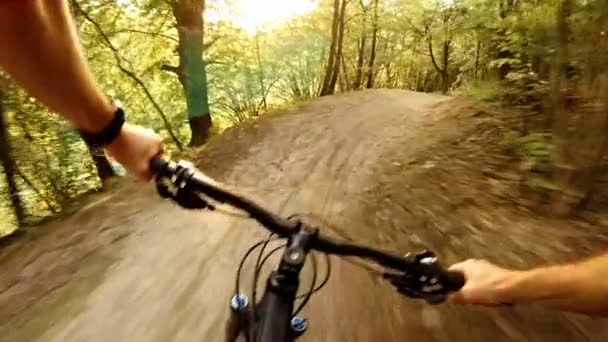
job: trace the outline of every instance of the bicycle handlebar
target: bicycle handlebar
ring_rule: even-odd
[[[216,201],[229,204],[248,213],[253,218],[272,232],[281,237],[288,237],[293,227],[293,224],[275,215],[248,199],[238,194],[222,188],[219,184],[201,173],[194,170],[185,168],[174,162],[164,160],[159,158],[154,158],[151,163],[151,169],[157,176],[175,178],[172,182],[180,182],[179,186],[184,187],[187,185],[193,186],[197,190]]]
[[[412,293],[409,288],[402,288],[410,286],[415,282],[424,283],[419,286],[424,292],[425,286],[431,286],[441,285],[441,290],[445,294],[459,289],[466,283],[463,273],[447,271],[437,263],[433,253],[427,252],[416,255],[399,256],[369,247],[341,241],[318,234],[311,245],[311,249],[330,254],[342,256],[355,256],[373,261],[380,265],[402,273],[395,274],[385,273],[385,277],[390,279],[393,284],[401,291],[410,296],[421,296],[425,293]],[[177,163],[159,158],[154,158],[151,163],[151,168],[157,177],[168,179],[180,191],[193,191],[204,195],[218,202],[228,204],[245,212],[274,234],[287,239],[297,228],[299,223],[286,220],[265,209],[246,197],[224,188],[218,183],[196,170],[191,164]],[[208,206],[203,199],[200,208]]]

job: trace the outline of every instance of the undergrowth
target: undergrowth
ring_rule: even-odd
[[[502,97],[503,90],[500,85],[497,81],[490,81],[477,80],[468,83],[460,87],[457,92],[462,95],[481,101],[493,101],[497,100]]]
[[[507,154],[514,156],[520,161],[519,166],[519,171],[523,173],[523,185],[530,189],[543,195],[547,195],[556,189],[551,179],[553,169],[555,154],[555,147],[551,140],[551,135],[547,133],[533,133],[522,136],[512,130],[501,139],[500,145]]]

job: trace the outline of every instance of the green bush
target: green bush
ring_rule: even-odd
[[[554,146],[551,141],[551,135],[546,133],[534,133],[523,136],[518,136],[514,133],[509,133],[503,138],[502,145],[508,153],[513,154],[522,160],[521,167],[523,171],[533,172],[546,174],[550,173],[553,164]]]
[[[535,133],[523,136],[519,136],[514,132],[510,132],[503,137],[501,145],[507,153],[517,157],[520,161],[519,167],[520,171],[524,173],[524,185],[536,192],[544,194],[548,194],[555,190],[555,185],[553,184],[551,175],[554,163],[554,153],[555,147],[551,140],[551,135],[546,133]]]
[[[494,81],[473,81],[465,84],[459,89],[459,93],[466,96],[482,101],[490,101],[497,100],[502,97],[502,90],[498,82]]]

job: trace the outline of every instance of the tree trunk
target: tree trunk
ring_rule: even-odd
[[[14,160],[11,155],[11,150],[9,133],[8,128],[8,122],[4,112],[3,103],[3,94],[0,89],[0,159],[5,175],[7,184],[9,199],[13,209],[17,223],[18,228],[22,227],[24,221],[25,215],[24,205],[19,193],[19,190],[16,181],[16,173],[17,168]]]
[[[509,14],[517,4],[517,2],[513,0],[501,0],[498,2],[499,8],[499,15],[502,21],[505,22],[507,17]],[[511,69],[510,63],[502,63],[498,71],[498,75],[500,80],[504,80]],[[499,59],[513,58],[513,52],[503,48],[499,50],[497,57]],[[501,38],[501,41],[506,42],[507,40],[507,28],[501,28],[498,33]]]
[[[321,89],[320,96],[323,96],[331,94],[330,90],[330,86],[331,80],[333,76],[334,66],[336,62],[336,49],[338,40],[339,30],[340,4],[340,0],[334,0],[333,11],[332,27],[331,34],[332,36],[329,50],[328,61],[324,78]]]
[[[372,26],[373,26],[371,47],[370,58],[368,63],[367,78],[366,88],[373,88],[373,77],[374,73],[373,72],[376,54],[377,39],[378,27],[378,0],[374,0],[374,9]]]
[[[103,186],[104,182],[116,175],[110,163],[106,157],[105,153],[100,149],[96,149],[92,148],[87,144],[88,151],[93,161],[99,178]]]
[[[477,80],[478,78],[479,63],[480,57],[481,45],[481,41],[478,37],[476,48],[475,66],[474,73],[474,79]]]
[[[392,66],[391,62],[387,62],[385,65],[386,84],[385,86],[390,88],[394,88],[395,87],[394,82],[395,77],[394,77],[397,73],[397,71],[394,75],[392,72]]]
[[[599,78],[606,72],[606,66],[604,62],[605,54],[592,53],[587,61],[590,65],[589,70],[589,89],[596,92],[589,91],[601,105],[586,105],[590,108],[579,118],[580,126],[578,130],[582,144],[582,149],[575,155],[587,159],[577,165],[581,169],[577,176],[577,184],[582,194],[582,198],[579,204],[580,208],[586,206],[594,195],[601,190],[594,184],[599,175],[603,173],[602,164],[608,150],[608,110],[608,95],[606,91],[608,82],[605,78]],[[608,31],[608,2],[603,0],[596,26],[598,41],[591,40],[592,51],[606,51],[608,47],[608,42],[600,33]]]
[[[340,72],[340,66],[342,59],[342,54],[343,42],[345,26],[345,20],[344,20],[347,2],[347,0],[342,0],[340,9],[339,20],[338,40],[336,46],[336,52],[335,61],[329,86],[329,94],[333,94],[335,90],[336,83]]]
[[[570,145],[569,132],[570,113],[566,108],[563,89],[568,89],[567,69],[569,49],[568,42],[569,23],[568,19],[571,13],[573,2],[572,0],[563,0],[558,9],[558,45],[556,49],[556,57],[553,74],[551,97],[551,104],[549,109],[553,116],[553,141],[556,147],[557,159],[555,174],[555,182],[558,186],[558,190],[553,195],[553,211],[559,215],[565,215],[570,213],[577,201],[575,191],[572,187],[571,180],[573,176],[575,167],[571,153],[573,149]]]
[[[391,44],[389,39],[386,39],[383,50],[385,57],[385,62],[381,65],[384,71],[385,77],[385,84],[381,85],[383,87],[387,87],[392,88],[396,85],[394,84],[395,76],[400,72],[395,70],[394,74],[392,73],[393,69],[392,59],[394,54],[394,50],[395,46]],[[377,79],[377,72],[375,77],[374,75],[374,79]]]
[[[366,37],[364,32],[359,41],[357,61],[355,75],[352,86],[353,89],[359,89],[361,86],[363,73],[364,55],[365,51]]]
[[[359,89],[361,86],[363,74],[363,67],[365,56],[365,48],[367,40],[367,7],[362,1],[360,2],[363,13],[362,30],[361,36],[358,43],[358,52],[356,68],[355,75],[352,85],[352,89]]]
[[[433,48],[432,37],[429,30],[427,28],[428,40],[428,47],[431,60],[434,67],[441,78],[442,85],[441,85],[443,94],[447,93],[449,86],[449,76],[447,66],[447,64],[444,64],[443,69],[439,66],[435,58]],[[449,57],[449,45],[450,43],[446,41],[443,47],[443,63],[448,63]]]
[[[256,56],[256,60],[258,65],[258,79],[260,84],[261,96],[262,97],[261,102],[264,109],[266,111],[268,110],[266,93],[266,89],[264,81],[264,73],[263,64],[261,59],[259,41],[259,32],[256,32],[255,39]]]
[[[450,41],[445,41],[443,45],[443,66],[441,74],[442,78],[442,93],[447,94],[450,85],[449,78],[449,57]]]
[[[212,126],[208,94],[206,67],[203,57],[203,40],[204,36],[203,13],[205,6],[205,0],[177,0],[173,5],[173,13],[177,22],[179,65],[177,72],[185,94],[189,121],[192,135],[190,145],[195,146],[202,145],[208,139],[210,130]]]
[[[577,122],[575,130],[575,136],[569,136],[565,143],[569,150],[568,157],[572,166],[567,186],[575,196],[571,202],[566,202],[567,206],[562,206],[567,209],[564,213],[570,212],[574,209],[586,206],[598,189],[595,182],[599,174],[604,173],[602,169],[602,162],[608,150],[608,136],[606,132],[608,128],[608,96],[605,91],[608,85],[608,81],[604,78],[597,78],[597,82],[591,82],[585,92],[586,101],[571,109],[568,116],[574,116]],[[575,2],[568,0],[562,2],[562,8],[559,21],[560,27],[560,45],[568,44],[571,34],[569,18],[574,11]],[[608,43],[604,38],[597,41],[590,40],[587,44],[592,44],[595,54],[591,55],[587,61],[592,71],[595,63],[599,68],[590,76],[590,80],[604,73],[606,67],[602,62],[604,56],[596,51],[606,51]],[[608,2],[603,1],[595,28],[599,36],[608,29]],[[567,75],[570,65],[565,63],[560,63],[562,76],[567,82],[566,86],[568,90],[575,88],[571,75]],[[561,59],[570,60],[567,50],[560,53]],[[567,129],[567,126],[562,126],[562,130]]]
[[[340,77],[341,81],[340,86],[340,91],[343,92],[349,91],[348,90],[350,83],[348,76],[348,72],[346,62],[343,54],[341,57],[342,74],[341,72]]]

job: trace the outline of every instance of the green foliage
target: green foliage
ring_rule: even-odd
[[[521,159],[521,166],[524,171],[549,174],[554,161],[555,149],[551,141],[551,136],[547,134],[535,133],[523,136],[511,135],[506,136],[503,140],[503,146],[507,151]]]
[[[606,10],[599,1],[578,2],[560,25],[558,19],[560,1],[430,0],[379,1],[375,58],[370,64],[373,17],[372,1],[350,1],[346,7],[345,28],[337,89],[344,92],[361,88],[368,76],[372,78],[374,86],[432,92],[444,90],[455,91],[480,100],[500,100],[528,113],[539,114],[534,120],[523,119],[523,137],[509,137],[504,147],[522,160],[525,172],[546,174],[558,155],[556,137],[563,138],[562,133],[547,135],[559,121],[572,119],[575,111],[559,111],[558,97],[565,94],[572,98],[600,96],[606,78]],[[331,35],[333,0],[320,0],[312,12],[279,22],[260,24],[256,33],[249,32],[229,17],[220,17],[204,22],[203,58],[207,74],[207,84],[199,78],[194,84],[207,87],[215,132],[290,105],[310,100],[319,94],[328,58]],[[74,10],[80,36],[89,62],[99,85],[105,93],[122,101],[129,121],[152,128],[164,138],[168,151],[177,149],[175,139],[184,144],[191,138],[186,101],[176,70],[180,62],[178,51],[179,36],[170,2],[157,0],[103,1],[75,0],[82,11]],[[8,86],[6,99],[12,144],[19,171],[29,180],[17,179],[30,216],[45,216],[79,194],[98,188],[100,183],[87,148],[66,124],[28,96],[3,80]],[[233,13],[238,1],[206,1],[207,13]],[[560,41],[564,36],[559,30],[567,25],[566,49]],[[6,200],[0,200],[0,211],[8,209]],[[4,179],[0,178],[0,195],[5,193]],[[559,77],[567,68],[569,75]]]
[[[507,74],[502,86],[502,95],[501,100],[508,105],[524,110],[540,112],[544,101],[550,90],[547,81],[540,79],[538,75],[532,71],[520,70],[518,71],[512,71]]]
[[[512,155],[518,158],[521,172],[525,175],[523,185],[536,192],[544,195],[548,195],[558,189],[552,179],[552,175],[554,170],[556,150],[549,134],[534,133],[524,136],[520,136],[514,132],[512,132],[503,137],[501,144],[507,153]]]
[[[458,90],[462,94],[469,97],[482,101],[493,101],[502,99],[503,95],[504,89],[497,81],[493,80],[474,80],[462,85]]]
[[[97,2],[79,0],[73,10],[83,47],[98,84],[107,95],[118,99],[123,103],[129,121],[152,128],[164,138],[168,150],[176,149],[169,130],[173,130],[181,143],[191,139],[185,97],[179,80],[166,66],[178,66],[176,21],[170,7],[163,1]],[[252,35],[226,19],[205,23],[204,52],[215,132],[285,106],[290,103],[309,99],[315,96],[321,75],[323,54],[327,40],[326,30],[329,23],[319,19],[328,13],[321,7],[309,15],[293,18],[290,22],[272,28],[261,26],[258,35]],[[13,153],[20,171],[29,180],[17,179],[29,216],[40,217],[48,215],[54,210],[60,210],[63,204],[82,193],[99,188],[100,184],[88,150],[75,132],[60,118],[50,113],[36,101],[5,81],[10,86],[4,101],[7,105]],[[14,221],[3,220],[0,235],[14,229]],[[0,178],[0,195],[6,195],[4,179]],[[0,202],[3,211],[9,209],[8,202],[4,197]],[[212,9],[219,5],[213,2],[207,5]],[[167,118],[167,124],[162,120],[161,113]]]
[[[18,185],[21,191],[20,195],[24,201],[27,214],[33,217],[44,217],[60,207],[62,203],[87,191],[97,188],[100,184],[86,147],[75,132],[62,120],[56,116],[48,114],[44,108],[17,89],[11,88],[5,101],[8,112],[4,114],[8,120],[13,159],[15,159],[19,170]],[[0,193],[6,193],[4,179],[0,180]],[[0,226],[0,233],[6,227]]]

